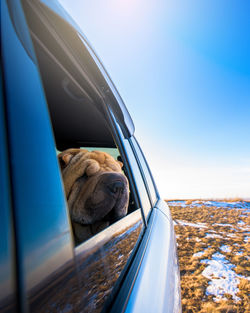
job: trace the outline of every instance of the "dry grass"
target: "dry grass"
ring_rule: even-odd
[[[176,222],[175,229],[177,239],[181,278],[182,302],[183,312],[250,312],[249,300],[250,284],[246,278],[250,276],[249,252],[249,240],[247,243],[246,236],[250,234],[246,229],[247,225],[250,225],[250,217],[241,210],[237,209],[230,209],[201,205],[203,206],[192,206],[193,200],[187,200],[184,207],[169,204],[174,221]],[[242,277],[238,286],[239,290],[236,296],[240,298],[239,302],[234,301],[231,294],[224,294],[223,299],[214,301],[215,296],[207,294],[206,290],[210,280],[206,278],[202,275],[203,270],[208,266],[200,261],[212,258],[213,254],[217,252],[223,254],[228,261],[235,266],[233,270]],[[202,228],[194,227],[187,225],[182,225],[181,221],[196,223],[204,223],[207,227]],[[223,245],[230,247],[229,251],[221,251]],[[204,252],[201,256],[195,257],[193,253]],[[245,227],[238,223],[240,221],[244,222]]]

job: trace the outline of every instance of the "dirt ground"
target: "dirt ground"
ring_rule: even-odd
[[[193,200],[181,201],[178,200],[174,201],[167,201],[170,208],[175,225],[175,228],[180,266],[182,299],[182,312],[250,312],[250,279],[250,243],[249,239],[250,229],[250,203],[243,201],[236,201],[232,202],[224,201],[203,201]]]

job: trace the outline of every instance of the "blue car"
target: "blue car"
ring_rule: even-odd
[[[0,226],[0,312],[153,312],[181,312],[179,271],[174,228],[169,209],[159,195],[154,181],[142,151],[134,135],[135,127],[127,109],[113,83],[80,29],[56,1],[14,0],[1,0],[1,61],[0,122],[0,195],[1,199]],[[82,148],[105,151],[117,158],[121,158],[124,165],[123,169],[130,185],[128,214],[83,243],[75,244],[57,153],[69,148]]]

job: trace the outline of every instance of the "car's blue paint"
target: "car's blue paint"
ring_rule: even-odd
[[[6,98],[8,104],[6,109],[7,115],[10,165],[12,174],[13,198],[18,256],[19,289],[23,296],[23,311],[29,305],[24,300],[31,295],[33,287],[50,276],[53,271],[59,268],[69,261],[73,259],[72,244],[67,208],[62,185],[58,163],[55,152],[55,146],[46,102],[38,70],[35,63],[28,55],[14,29],[6,5],[3,5],[2,35],[4,44],[2,48]],[[29,38],[28,29],[22,28],[27,32],[25,38]]]
[[[172,222],[172,218],[171,215],[170,210],[167,204],[163,199],[159,199],[156,205],[158,209],[162,211],[162,213],[164,213],[168,219]]]
[[[0,201],[1,205],[0,212],[0,238],[1,242],[0,247],[0,311],[10,307],[13,311],[16,309],[15,276],[15,253],[14,255],[15,247],[12,219],[11,204],[11,190],[9,170],[8,153],[7,137],[5,121],[5,117],[4,98],[2,84],[3,86],[2,75],[2,70],[0,67],[0,148]]]

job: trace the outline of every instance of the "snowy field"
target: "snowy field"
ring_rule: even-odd
[[[243,201],[236,201],[232,202],[222,201],[211,201],[193,200],[181,201],[167,201],[170,208],[174,222],[179,255],[181,278],[182,298],[183,312],[250,312],[249,300],[250,288],[250,220],[250,203]]]

